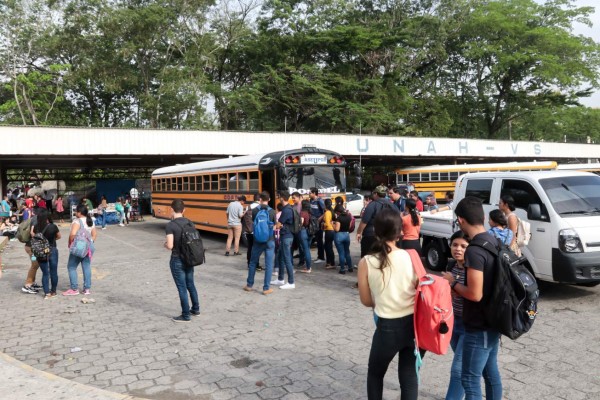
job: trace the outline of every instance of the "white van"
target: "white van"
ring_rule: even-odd
[[[531,238],[528,245],[522,249],[530,268],[539,280],[594,286],[600,284],[600,176],[591,173],[570,171],[541,171],[539,172],[498,172],[465,174],[457,180],[455,194],[455,205],[466,196],[475,196],[482,200],[487,221],[490,210],[498,208],[500,196],[508,194],[514,197],[517,217],[528,221],[531,225]],[[448,242],[448,229],[455,217],[447,213],[439,213],[444,215],[425,215],[422,229],[424,253],[427,263],[434,269],[440,269],[445,266],[444,257],[449,255]],[[436,266],[436,259],[442,259]]]

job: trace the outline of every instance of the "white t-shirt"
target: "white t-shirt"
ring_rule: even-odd
[[[77,221],[80,221],[88,232],[91,233],[91,232],[95,225],[95,224],[92,218],[93,225],[90,228],[87,224],[87,219],[86,217],[83,217],[76,219],[71,223],[79,225],[79,222]]]

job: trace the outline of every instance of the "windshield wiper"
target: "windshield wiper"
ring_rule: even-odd
[[[590,211],[584,210],[579,210],[575,211],[567,211],[558,213],[561,215],[574,214],[586,214],[590,213]]]

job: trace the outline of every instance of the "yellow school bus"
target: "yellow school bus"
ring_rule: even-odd
[[[444,201],[445,193],[449,191],[454,191],[455,185],[459,176],[467,173],[482,172],[511,171],[529,171],[552,170],[557,169],[557,164],[554,160],[544,162],[519,162],[476,164],[450,165],[437,165],[413,167],[405,167],[396,170],[393,176],[395,185],[408,185],[409,183],[419,192],[435,192],[436,200]]]
[[[254,194],[266,191],[270,194],[273,209],[278,200],[277,193],[281,190],[288,190],[290,194],[297,191],[307,198],[311,187],[316,187],[323,198],[345,196],[346,188],[346,159],[336,152],[312,147],[304,147],[299,149],[236,157],[166,167],[155,170],[152,174],[151,190],[152,194],[152,212],[156,218],[171,219],[170,203],[175,199],[182,199],[185,204],[187,218],[194,222],[198,229],[227,234],[227,225],[226,208],[230,202],[236,200],[239,195],[245,195],[249,203],[253,200]]]

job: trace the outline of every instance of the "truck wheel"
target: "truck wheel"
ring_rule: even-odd
[[[423,253],[425,257],[425,261],[426,267],[432,270],[437,271],[441,271],[445,270],[448,262],[448,258],[441,244],[437,240],[433,240],[424,247]]]

